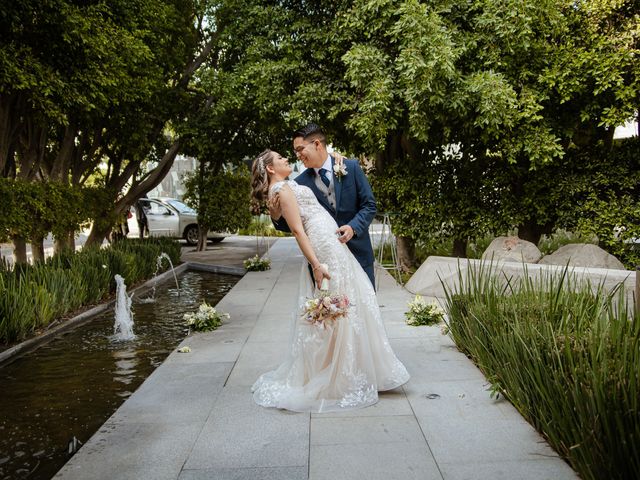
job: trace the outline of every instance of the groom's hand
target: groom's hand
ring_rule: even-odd
[[[280,199],[277,193],[274,197],[270,198],[267,204],[269,212],[271,218],[277,221],[281,218]]]
[[[338,236],[339,241],[342,243],[346,243],[352,239],[355,234],[352,227],[349,225],[343,225],[337,229],[336,233]]]

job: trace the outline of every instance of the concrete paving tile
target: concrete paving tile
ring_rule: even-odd
[[[268,315],[273,315],[288,316],[293,314],[296,310],[296,306],[295,302],[290,298],[286,299],[282,299],[278,297],[270,297],[268,301],[264,305],[264,307],[261,313]]]
[[[231,386],[251,386],[261,374],[274,369],[284,361],[288,352],[289,344],[288,340],[283,342],[274,342],[254,343],[248,342],[243,349],[227,381],[226,385]]]
[[[397,338],[432,338],[439,342],[441,334],[439,326],[426,326],[412,327],[402,323],[385,321],[385,327],[387,334],[390,339]]]
[[[251,307],[235,307],[223,310],[223,311],[230,314],[230,319],[227,320],[224,325],[226,327],[233,327],[238,328],[247,327],[253,327],[256,323],[258,318],[259,312],[253,311]]]
[[[108,421],[79,451],[58,473],[54,478],[61,480],[110,480],[116,478],[120,480],[137,480],[141,479],[168,480],[176,479],[190,451],[202,428],[202,422],[195,422],[184,424],[149,424],[127,423],[114,424]]]
[[[567,463],[557,457],[547,459],[509,461],[486,463],[478,462],[468,463],[459,461],[454,463],[439,463],[445,480],[511,480],[515,479],[522,480],[575,480],[579,478]]]
[[[267,312],[266,309],[262,311],[258,320],[259,323],[267,323],[276,326],[282,326],[288,328],[293,318],[293,309],[289,311],[281,308],[281,309],[275,312]]]
[[[278,316],[276,321],[262,321],[262,319],[256,324],[247,342],[253,343],[258,342],[278,342],[288,343],[291,336],[291,329],[292,321],[286,316]]]
[[[236,286],[238,290],[233,292],[235,294],[248,292],[252,290],[256,293],[269,293],[273,286],[278,280],[280,273],[280,269],[275,266],[271,269],[266,271],[256,272],[247,272],[243,278],[244,281]],[[256,295],[263,299],[264,301],[264,295]]]
[[[216,304],[216,309],[231,315],[230,322],[232,322],[238,317],[253,317],[254,321],[256,320],[262,309],[262,304],[250,305],[246,304],[240,298],[225,300],[217,305]]]
[[[307,465],[299,467],[272,467],[250,468],[233,468],[229,469],[223,468],[219,468],[196,470],[183,470],[177,480],[282,480],[308,480],[308,469]]]
[[[323,418],[314,416],[311,421],[311,430],[310,441],[312,446],[323,445],[335,445],[365,443],[369,444],[378,443],[403,442],[425,442],[415,417],[411,416],[358,417]]]
[[[243,335],[234,335],[230,334],[225,336],[203,338],[198,334],[186,337],[169,357],[164,362],[168,364],[177,364],[179,365],[201,363],[232,362],[236,361],[241,351],[246,340]],[[177,352],[178,348],[187,346],[192,350],[188,353],[181,353]]]
[[[557,456],[553,451],[530,426],[506,420],[500,421],[490,415],[486,417],[475,418],[471,421],[464,419],[445,417],[424,416],[416,415],[432,453],[438,463],[454,463],[462,459],[468,462],[496,462],[514,460],[533,460],[542,457],[552,457]]]
[[[309,480],[349,480],[353,479],[382,480],[398,479],[407,480],[442,480],[442,476],[424,441],[422,442],[407,442],[368,444],[364,443],[341,445],[332,445],[312,446],[310,453]]]
[[[170,387],[175,388],[191,389],[199,387],[204,389],[207,388],[215,389],[219,384],[220,380],[224,381],[230,370],[233,365],[231,362],[219,362],[208,365],[200,364],[186,365],[175,365],[163,364],[149,376],[130,398],[132,399],[138,396],[146,396]]]
[[[390,338],[391,347],[400,349],[405,348],[409,349],[413,347],[422,347],[418,350],[424,354],[439,353],[443,347],[440,338],[429,335],[422,336],[411,338],[406,337],[404,338]]]
[[[437,381],[460,380],[485,380],[485,378],[480,370],[469,360],[462,354],[455,349],[442,348],[436,353],[429,353],[424,346],[407,346],[399,345],[396,347],[392,345],[395,352],[398,357],[405,365],[412,377],[419,377]]]
[[[281,410],[263,408],[254,403],[253,398],[248,388],[236,388],[226,387],[219,396],[211,416],[204,426],[200,435],[186,464],[184,469],[235,468],[288,466],[307,466],[309,447],[309,414],[288,412]]]
[[[340,412],[312,413],[312,418],[349,417],[376,417],[406,415],[414,415],[411,407],[402,388],[398,388],[390,391],[379,392],[379,399],[378,403],[368,407],[360,409],[353,409]]]
[[[448,381],[434,381],[416,376],[409,381],[403,388],[416,416],[421,417],[445,417],[462,420],[466,419],[471,421],[476,417],[491,417],[501,421],[521,419],[520,415],[516,412],[509,414],[499,406],[508,403],[503,397],[496,399],[490,397],[489,384],[485,380],[479,379]]]
[[[203,422],[207,419],[216,400],[233,365],[232,363],[213,363],[208,365],[201,364],[189,365],[175,365],[154,376],[142,385],[113,415],[112,420],[118,423],[151,423],[174,424],[197,421]]]

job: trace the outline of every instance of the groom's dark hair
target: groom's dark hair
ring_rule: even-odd
[[[326,146],[326,137],[321,127],[314,123],[311,123],[295,131],[293,135],[293,139],[301,137],[305,140],[319,140],[322,144]]]

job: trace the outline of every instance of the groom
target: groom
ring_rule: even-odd
[[[376,203],[369,183],[357,160],[353,159],[337,160],[327,152],[326,137],[319,126],[312,123],[294,132],[293,139],[293,147],[298,159],[302,161],[306,168],[295,180],[298,184],[307,186],[312,190],[321,205],[333,216],[339,227],[336,233],[340,234],[339,241],[346,244],[366,273],[375,289],[374,272],[374,257],[368,229],[376,213]],[[288,226],[284,219],[279,218],[273,221],[277,229],[288,231]]]

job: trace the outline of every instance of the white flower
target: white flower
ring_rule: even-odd
[[[103,264],[102,263],[102,268],[105,269],[107,269],[107,265]]]
[[[408,310],[405,314],[407,320],[407,324],[416,326],[419,325],[429,325],[437,323],[443,320],[445,313],[436,301],[428,302],[420,295],[416,295],[413,300],[408,303]]]
[[[342,176],[344,176],[348,174],[343,159],[339,159],[341,160],[336,160],[334,165],[333,166],[334,173],[338,180],[340,180]]]

